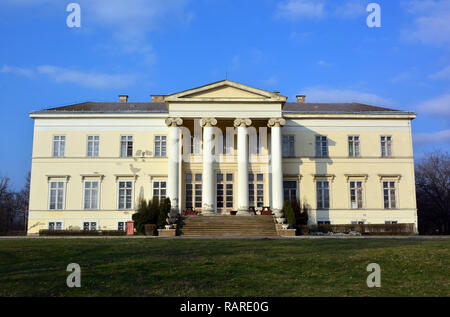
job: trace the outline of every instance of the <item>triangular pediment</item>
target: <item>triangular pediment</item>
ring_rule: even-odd
[[[214,83],[166,96],[165,101],[168,102],[193,102],[216,101],[233,101],[256,102],[285,102],[287,98],[277,93],[270,92],[241,84],[227,80]]]

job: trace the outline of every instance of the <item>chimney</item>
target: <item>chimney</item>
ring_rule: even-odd
[[[119,102],[122,103],[126,103],[128,100],[128,95],[119,95]]]
[[[165,95],[151,95],[151,101],[154,102],[164,102],[164,99]]]
[[[297,103],[305,103],[306,96],[304,95],[299,95],[295,96],[297,97]]]

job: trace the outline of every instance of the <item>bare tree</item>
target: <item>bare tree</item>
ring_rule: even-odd
[[[14,192],[9,186],[10,182],[9,178],[0,175],[0,234],[6,234],[10,231],[25,231],[28,213],[29,189],[29,173],[27,179],[24,189],[18,192]]]
[[[419,230],[420,234],[450,234],[450,158],[448,152],[437,151],[426,154],[424,158],[419,161],[416,166],[416,187],[418,212]]]

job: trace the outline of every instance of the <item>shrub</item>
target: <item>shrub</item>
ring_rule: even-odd
[[[283,208],[283,211],[288,222],[288,224],[293,225],[297,224],[296,223],[296,219],[293,208],[292,209],[291,202],[289,201],[285,201]]]
[[[158,220],[160,207],[158,198],[156,196],[151,200],[147,201],[143,199],[140,200],[136,213],[132,217],[133,221],[135,222],[135,226],[137,233],[141,234],[145,234],[145,224],[155,224],[156,226]]]
[[[44,229],[46,230],[40,230],[39,233],[40,236],[125,236],[127,232],[120,230],[101,230],[103,231],[95,230],[50,230]]]

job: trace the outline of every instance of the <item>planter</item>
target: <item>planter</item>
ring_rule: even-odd
[[[145,230],[145,235],[148,236],[155,236],[156,234],[156,230],[157,226],[154,224],[146,224],[145,226],[144,224]]]
[[[176,229],[158,229],[158,236],[163,237],[175,237],[176,235]]]

